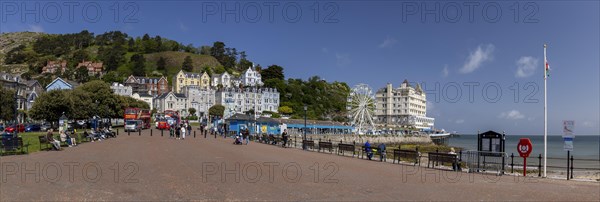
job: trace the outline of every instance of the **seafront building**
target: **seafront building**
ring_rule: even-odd
[[[237,113],[244,113],[252,110],[260,114],[266,111],[274,112],[278,112],[279,102],[279,93],[276,89],[270,88],[224,88],[216,91],[216,104],[219,104],[225,106],[225,117],[227,117]]]
[[[184,86],[182,93],[187,97],[188,107],[196,109],[195,115],[198,117],[203,117],[208,116],[208,112],[209,108],[215,104],[215,90],[211,88],[207,88],[199,86]]]
[[[395,133],[400,132],[406,128],[427,129],[433,129],[435,119],[427,116],[426,95],[419,84],[416,84],[415,87],[411,86],[407,80],[405,80],[398,88],[394,88],[390,82],[385,87],[378,90],[375,95],[375,126],[385,132]]]

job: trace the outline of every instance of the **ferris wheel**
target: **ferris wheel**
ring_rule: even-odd
[[[358,134],[364,134],[365,132],[372,131],[375,129],[374,121],[373,120],[375,104],[374,101],[374,97],[372,93],[372,89],[366,84],[359,84],[353,87],[347,100],[347,108],[352,125],[354,126]]]

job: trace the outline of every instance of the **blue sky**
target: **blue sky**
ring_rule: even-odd
[[[73,3],[57,1],[0,1],[0,32],[28,31],[41,31],[51,33],[71,33],[87,29],[97,34],[112,30],[120,30],[136,37],[148,33],[196,45],[209,45],[218,40],[231,47],[246,51],[250,60],[265,66],[276,64],[283,66],[287,77],[302,78],[317,75],[329,81],[343,81],[352,86],[359,83],[369,84],[375,91],[389,82],[397,86],[405,79],[414,82],[424,83],[427,87],[429,107],[428,115],[436,118],[436,127],[464,133],[474,133],[478,130],[503,130],[512,135],[543,135],[543,44],[548,43],[548,60],[552,69],[548,84],[548,121],[550,134],[561,135],[562,120],[576,120],[575,134],[599,135],[600,93],[600,6],[598,1],[561,1],[539,2],[497,1],[476,2],[414,1],[281,1],[142,1],[130,3],[119,1],[89,1]],[[473,101],[469,99],[469,86],[474,86]],[[460,87],[461,95],[456,98],[456,86]],[[501,96],[497,97],[496,87],[501,88]],[[482,94],[486,85],[487,98]],[[69,6],[73,6],[71,19]],[[298,11],[302,15],[295,21]],[[233,10],[232,14],[227,14],[226,10]]]

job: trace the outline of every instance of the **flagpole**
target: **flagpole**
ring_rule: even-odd
[[[544,72],[543,70],[544,76],[544,167],[543,178],[547,177],[546,173],[547,163],[547,69],[547,65],[546,50],[547,46],[548,45],[544,44]]]

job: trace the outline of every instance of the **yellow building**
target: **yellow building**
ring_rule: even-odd
[[[210,85],[210,77],[205,71],[203,74],[195,73],[185,72],[181,70],[174,76],[173,81],[173,90],[177,93],[182,93],[185,86],[192,86],[209,87]]]
[[[200,87],[203,88],[209,88],[211,87],[210,76],[205,72],[201,75],[200,82]]]

